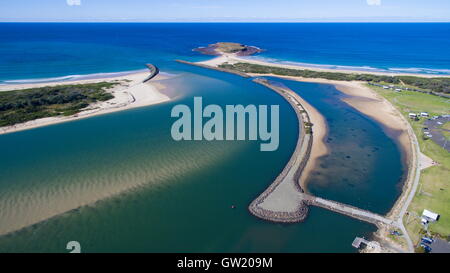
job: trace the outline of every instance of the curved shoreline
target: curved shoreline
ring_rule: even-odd
[[[301,194],[303,190],[298,182],[301,176],[302,172],[308,161],[311,151],[313,139],[311,127],[310,132],[306,133],[307,128],[305,124],[310,124],[310,119],[306,110],[296,97],[300,97],[293,91],[289,89],[276,86],[272,84],[268,80],[259,78],[252,80],[276,92],[280,95],[291,105],[295,112],[299,123],[299,133],[296,147],[290,159],[283,170],[271,185],[253,201],[251,203],[248,208],[253,215],[263,219],[275,222],[299,222],[305,219],[309,210],[305,200]],[[299,197],[295,200],[297,204],[290,208],[282,207],[271,204],[264,206],[264,204],[270,196],[276,191],[281,191],[276,198],[280,195],[284,196],[286,191],[289,186],[293,187]],[[283,187],[282,184],[292,184]]]
[[[161,92],[166,86],[156,81],[166,79],[160,75],[158,69],[152,65],[147,67],[150,71],[150,76],[147,72],[140,72],[112,77],[89,79],[73,81],[14,84],[0,85],[0,92],[48,86],[52,86],[76,84],[83,84],[103,82],[121,82],[118,86],[106,91],[113,94],[114,98],[104,102],[98,102],[90,105],[78,113],[70,116],[62,116],[48,117],[29,121],[9,126],[0,127],[0,135],[26,130],[72,121],[134,108],[152,105],[169,101],[171,98]],[[155,81],[149,81],[151,78]]]
[[[414,133],[410,124],[397,108],[384,98],[379,95],[368,87],[364,86],[359,82],[348,82],[319,79],[308,79],[297,77],[261,74],[249,74],[253,76],[270,76],[304,82],[310,82],[332,84],[337,89],[350,97],[341,100],[360,112],[376,120],[382,127],[384,132],[400,146],[401,150],[405,157],[407,171],[403,181],[402,190],[395,202],[385,217],[393,220],[405,235],[406,244],[409,252],[413,252],[414,248],[413,244],[403,223],[403,218],[412,199],[416,191],[420,176],[420,161],[418,157],[421,154],[416,135]],[[391,241],[381,233],[388,233],[388,228],[383,225],[377,225],[378,229],[374,235],[385,241]],[[380,109],[384,109],[385,114],[380,116]],[[374,103],[378,103],[378,107],[373,107]],[[361,94],[361,90],[366,93]],[[394,122],[396,120],[401,122]]]
[[[413,252],[413,244],[403,223],[403,217],[416,190],[420,175],[420,163],[418,157],[420,153],[416,137],[410,125],[395,107],[390,102],[376,94],[376,92],[358,82],[354,82],[336,81],[317,78],[306,78],[266,74],[243,73],[248,76],[271,76],[299,81],[323,83],[334,85],[340,91],[351,97],[342,99],[346,103],[380,123],[385,133],[399,143],[405,157],[408,166],[401,194],[396,200],[390,211],[386,214],[385,219],[401,229],[405,239],[408,252]],[[261,199],[266,198],[282,183],[276,180],[275,182],[252,203],[249,208],[252,214],[266,220],[278,222],[297,222],[302,220],[306,217],[307,211],[302,206],[314,205],[308,194],[304,193],[301,187],[304,183],[297,187],[302,191],[299,195],[303,196],[298,211],[302,211],[302,214],[288,213],[272,213],[267,210],[262,210],[254,207],[256,203],[261,204]],[[227,54],[210,60],[194,64],[198,66],[236,74],[234,70],[226,71],[217,66],[225,62],[232,61],[253,62]],[[377,223],[378,230],[375,235],[385,241],[391,241],[383,234],[380,233],[390,227],[382,223]],[[308,170],[304,169],[302,181],[304,182],[308,176]],[[374,103],[383,108],[380,115],[380,109],[374,110]],[[314,166],[313,159],[308,166]],[[265,65],[273,65],[269,63],[262,63]],[[282,173],[279,177],[285,175]]]
[[[394,76],[412,76],[428,78],[449,78],[450,74],[435,74],[417,73],[395,72],[370,71],[354,69],[325,68],[315,66],[310,66],[299,64],[289,64],[269,62],[261,60],[254,58],[245,58],[241,56],[237,56],[233,54],[222,54],[222,55],[212,59],[200,62],[199,63],[212,66],[216,66],[225,62],[232,63],[236,63],[240,62],[268,66],[284,68],[300,70],[310,70],[320,72],[336,72],[350,74],[357,74],[359,73],[375,75]]]
[[[308,204],[312,203],[312,196],[304,193],[303,185],[310,172],[316,163],[317,158],[327,153],[327,149],[323,141],[326,130],[324,119],[315,108],[310,105],[295,92],[284,86],[273,84],[269,80],[262,78],[256,78],[253,81],[266,87],[276,92],[284,98],[291,106],[295,112],[299,123],[299,134],[296,147],[290,159],[283,170],[271,184],[254,200],[250,204],[248,208],[251,214],[262,219],[274,222],[292,223],[304,221],[309,211]],[[181,63],[238,75],[247,78],[254,76],[253,74],[241,72],[202,63],[197,63],[181,60],[175,60]],[[322,128],[317,135],[313,134],[311,119],[308,111],[314,111],[314,122],[318,121],[319,128]],[[311,152],[314,148],[315,155],[311,159]],[[314,140],[318,142],[313,147]]]

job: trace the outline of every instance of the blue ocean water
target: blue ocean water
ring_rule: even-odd
[[[286,225],[268,223],[248,214],[247,205],[274,180],[291,156],[297,137],[296,116],[285,100],[271,91],[246,79],[237,76],[176,63],[173,59],[203,60],[211,57],[192,52],[192,48],[219,41],[234,41],[258,46],[267,50],[257,57],[286,61],[356,66],[367,65],[382,69],[390,67],[425,67],[438,71],[448,69],[448,39],[438,33],[448,31],[448,24],[127,24],[0,24],[0,81],[62,77],[143,69],[144,63],[155,63],[164,72],[177,72],[177,76],[169,80],[183,95],[167,103],[24,131],[0,136],[0,149],[3,153],[0,161],[0,218],[5,219],[0,226],[4,230],[20,230],[0,237],[0,252],[66,252],[65,245],[70,240],[80,240],[85,252],[234,252],[354,252],[351,243],[355,236],[369,237],[375,226],[314,207],[305,223]],[[386,213],[399,195],[399,186],[404,173],[400,151],[392,139],[386,136],[378,124],[340,101],[342,94],[331,85],[295,82],[277,79],[299,93],[324,115],[329,125],[328,143],[331,153],[322,159],[308,186],[311,192],[320,196],[362,207],[378,213]],[[191,104],[193,95],[201,95],[206,103],[225,104],[279,104],[281,110],[280,149],[273,153],[262,153],[255,142],[174,142],[169,136],[171,122],[170,111],[174,104],[182,103]],[[389,45],[394,37],[416,35],[418,30],[431,36],[414,36],[403,48]],[[386,34],[398,27],[397,33]]]
[[[142,69],[145,63],[153,63],[167,71],[175,71],[180,67],[173,60],[179,58],[197,60],[211,58],[192,51],[193,48],[220,41],[230,41],[254,45],[267,50],[256,57],[278,62],[294,62],[321,65],[332,68],[341,66],[356,67],[363,70],[386,70],[394,72],[404,72],[450,74],[450,23],[444,23],[0,23],[0,81],[24,79],[47,78]]]

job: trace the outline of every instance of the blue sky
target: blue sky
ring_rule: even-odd
[[[106,21],[129,22],[212,22],[269,22],[278,21],[282,22],[309,21],[315,22],[328,21],[374,21],[378,22],[395,21],[443,21],[450,22],[450,0],[0,0],[0,21],[78,21],[99,22]]]

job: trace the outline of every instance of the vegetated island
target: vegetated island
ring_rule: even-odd
[[[247,56],[262,52],[263,50],[259,48],[254,46],[250,46],[237,43],[229,42],[220,42],[208,45],[207,47],[201,47],[193,49],[195,51],[202,53],[202,54],[219,56],[225,54],[234,54],[237,56]]]
[[[224,53],[211,60],[194,63],[179,61],[184,63],[231,73],[246,77],[273,76],[292,80],[333,84],[337,89],[350,96],[343,100],[361,112],[380,122],[386,133],[399,142],[408,161],[408,171],[401,195],[392,209],[384,218],[392,223],[387,225],[378,225],[379,229],[376,234],[378,238],[386,243],[382,251],[414,251],[414,245],[420,243],[417,235],[413,234],[413,243],[409,233],[414,233],[418,231],[406,230],[403,221],[411,208],[410,203],[415,195],[419,179],[423,180],[420,175],[422,169],[438,165],[433,160],[421,153],[416,134],[420,129],[413,131],[407,115],[404,110],[394,107],[397,103],[379,95],[379,90],[390,90],[399,94],[403,92],[417,96],[433,97],[442,101],[448,101],[450,90],[450,77],[437,75],[373,72],[363,72],[355,70],[343,70],[305,67],[296,65],[278,64],[243,58],[234,53]],[[314,149],[319,145],[326,146],[322,139],[327,127],[313,123],[314,127],[313,139],[314,139],[308,162],[299,181],[301,191],[306,190],[304,183],[307,172],[314,168]],[[392,234],[392,228],[398,229],[403,236],[394,238]],[[431,105],[427,105],[430,113],[439,112],[433,110]],[[447,171],[443,173],[448,175],[448,166],[444,166]],[[317,132],[323,136],[317,138]],[[445,195],[441,202],[445,202]],[[429,157],[434,155],[428,152]],[[270,220],[270,217],[261,217]]]
[[[120,76],[64,82],[0,85],[0,134],[8,133],[92,116],[102,114],[159,103],[170,100],[168,96],[160,92],[167,87],[160,83],[164,76],[157,75],[159,71],[154,65],[147,65],[150,71],[150,75],[146,72],[135,72]]]

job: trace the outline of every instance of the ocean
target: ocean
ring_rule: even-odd
[[[145,68],[144,63],[155,63],[163,70],[176,70],[179,66],[172,61],[178,57],[193,61],[210,58],[192,51],[193,48],[221,41],[237,42],[256,46],[266,50],[256,57],[275,62],[290,62],[334,68],[345,68],[399,72],[450,74],[450,37],[450,23],[0,23],[0,81],[76,76],[97,73],[118,72]]]
[[[295,147],[298,129],[295,114],[284,99],[272,91],[238,76],[175,63],[174,59],[180,58],[193,61],[212,58],[193,52],[192,48],[219,41],[235,41],[257,46],[267,50],[256,57],[284,61],[355,66],[365,65],[383,69],[396,67],[430,69],[435,73],[443,73],[450,57],[444,48],[449,39],[440,35],[437,30],[448,31],[448,24],[296,24],[24,24],[0,24],[0,78],[3,82],[67,78],[100,73],[112,73],[142,69],[145,63],[154,63],[164,72],[173,75],[167,81],[179,95],[174,101],[0,136],[0,233],[9,233],[0,237],[0,252],[67,252],[66,245],[68,241],[79,241],[84,252],[355,252],[351,245],[355,236],[370,238],[375,226],[318,208],[312,208],[306,222],[294,224],[277,224],[261,220],[249,214],[247,207],[276,177],[289,159]],[[298,93],[325,116],[329,127],[327,142],[331,152],[319,160],[319,167],[308,182],[308,190],[313,194],[353,205],[382,214],[388,212],[399,195],[406,169],[398,145],[384,133],[379,124],[341,101],[343,94],[330,85],[274,79],[283,83]],[[202,96],[204,104],[280,104],[280,148],[274,152],[260,152],[259,143],[252,141],[214,141],[176,142],[170,136],[170,110],[178,103],[192,105],[194,96]],[[442,43],[427,43],[418,38],[416,43],[407,43],[408,49],[378,45],[389,40],[389,28],[399,28],[395,36],[414,40],[413,33],[429,29],[431,38]],[[338,39],[337,31],[343,33],[335,48],[327,39]],[[417,50],[419,46],[429,45],[429,50]],[[380,58],[370,57],[377,51]],[[356,38],[364,34],[368,39]],[[391,60],[394,54],[398,61]]]

